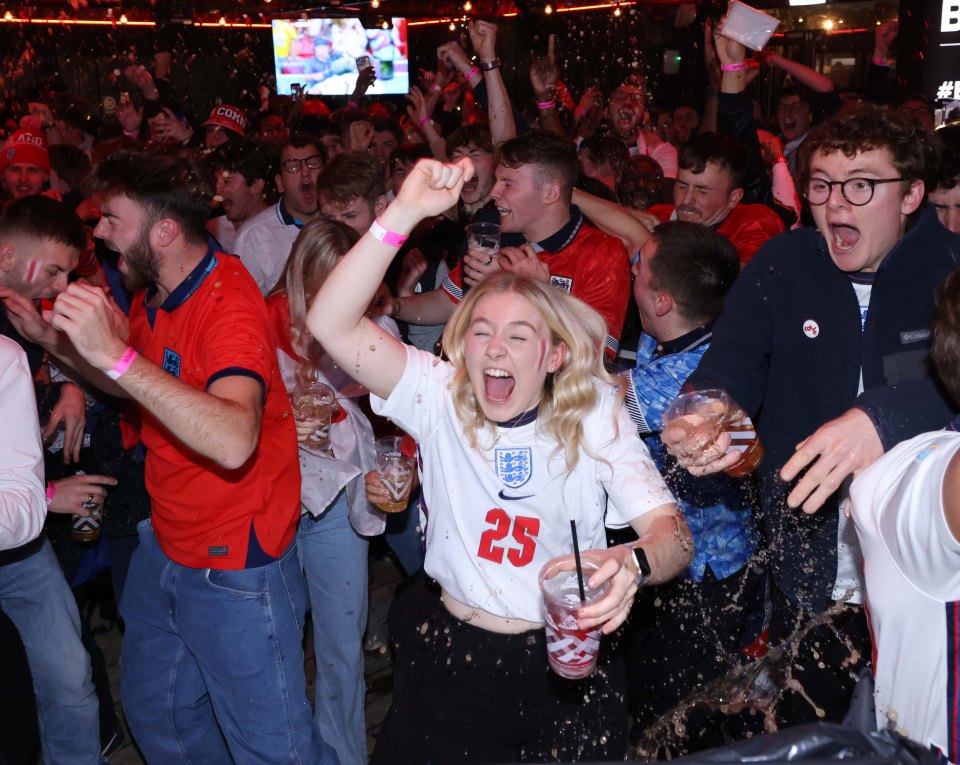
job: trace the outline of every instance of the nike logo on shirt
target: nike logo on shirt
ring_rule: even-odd
[[[501,489],[497,496],[501,499],[510,501],[513,500],[520,500],[532,497],[533,495],[524,495],[514,496],[506,495],[502,489]]]

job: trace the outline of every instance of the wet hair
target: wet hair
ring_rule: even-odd
[[[486,296],[513,292],[525,298],[544,321],[551,335],[551,344],[554,348],[561,342],[566,345],[566,353],[558,370],[547,377],[539,403],[538,428],[556,443],[555,452],[563,454],[568,475],[576,467],[582,450],[596,459],[603,460],[585,443],[583,422],[599,401],[598,381],[613,384],[613,379],[605,370],[603,359],[606,324],[596,311],[580,300],[537,280],[501,272],[490,276],[469,291],[447,324],[443,336],[443,344],[456,371],[450,384],[454,408],[470,446],[477,449],[482,432],[491,436],[490,423],[483,413],[468,375],[465,363],[465,342],[477,304]],[[619,407],[622,399],[617,397],[615,407]]]
[[[445,147],[447,156],[450,157],[455,149],[475,147],[492,155],[494,149],[491,135],[488,127],[477,123],[473,123],[461,127],[452,132],[446,141]]]
[[[622,141],[612,136],[592,136],[583,140],[579,147],[579,151],[585,153],[590,162],[599,166],[606,165],[610,168],[616,179],[620,180],[629,159],[629,151]]]
[[[904,179],[904,186],[921,179],[931,189],[941,160],[941,146],[932,133],[911,123],[888,109],[875,105],[867,104],[854,111],[836,116],[815,127],[801,145],[798,167],[801,168],[801,176],[809,176],[810,160],[818,152],[827,155],[839,152],[851,159],[861,152],[876,150],[888,151],[897,174]]]
[[[388,161],[388,168],[391,175],[394,170],[396,165],[401,162],[412,165],[416,163],[419,159],[429,158],[432,156],[429,148],[425,144],[405,143],[393,149],[390,154]]]
[[[311,378],[312,371],[318,368],[322,350],[312,337],[306,325],[306,316],[314,297],[342,257],[359,240],[359,235],[346,224],[322,218],[317,218],[304,225],[294,242],[282,277],[273,292],[286,292],[291,324],[291,339],[293,348],[299,356],[297,371],[298,382],[306,381]]]
[[[938,167],[938,172],[936,180],[931,188],[938,188],[951,189],[960,184],[960,124],[946,126],[938,130],[934,134],[942,146],[942,160]]]
[[[955,403],[960,403],[960,270],[953,272],[945,279],[937,290],[931,327],[932,333],[931,356],[939,374],[939,378]]]
[[[48,149],[52,169],[61,180],[71,189],[79,188],[91,171],[92,165],[89,157],[81,148],[68,144],[51,144]]]
[[[87,246],[87,238],[85,230],[78,216],[59,202],[43,195],[28,195],[11,201],[0,210],[0,240],[5,240],[12,236],[24,236],[34,239],[58,242],[81,251]]]
[[[346,203],[355,198],[359,198],[374,206],[378,199],[386,193],[382,166],[372,155],[361,151],[351,151],[337,156],[327,165],[318,178],[317,185],[318,194],[331,201],[339,203]]]
[[[248,186],[252,185],[256,180],[264,180],[269,186],[276,172],[276,167],[270,152],[255,142],[249,139],[243,139],[238,141],[225,143],[218,146],[208,155],[208,164],[212,170],[227,170],[231,172],[240,173],[244,178]]]
[[[103,159],[90,176],[85,191],[88,196],[98,194],[106,199],[123,195],[141,206],[146,214],[145,225],[151,225],[161,219],[170,218],[177,222],[187,241],[196,245],[207,242],[206,222],[209,214],[213,193],[208,174],[191,154],[180,151],[146,153],[142,152],[118,151]]]
[[[551,133],[535,130],[504,142],[497,149],[496,155],[498,164],[513,169],[526,165],[534,165],[537,179],[542,184],[556,182],[560,184],[561,195],[569,204],[578,170],[577,157],[575,145],[565,138]]]
[[[291,132],[287,139],[282,145],[280,150],[282,155],[282,150],[289,146],[296,149],[303,149],[312,145],[317,149],[324,163],[328,162],[326,149],[319,137],[314,133],[302,130],[296,130]]]
[[[682,318],[703,326],[714,320],[721,312],[725,295],[739,274],[740,264],[738,253],[730,240],[704,225],[680,221],[670,221],[657,226],[652,235],[656,243],[656,255],[650,260],[651,289],[666,292],[671,296]]]
[[[678,157],[678,168],[697,174],[702,173],[711,161],[731,176],[731,189],[742,188],[744,184],[748,167],[748,154],[743,145],[730,135],[714,132],[705,132],[695,136],[681,148]]]

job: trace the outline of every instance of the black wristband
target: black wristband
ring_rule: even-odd
[[[640,573],[643,578],[646,578],[650,576],[652,571],[644,550],[642,547],[637,546],[632,548]]]
[[[500,67],[501,63],[499,59],[497,58],[487,62],[479,62],[478,67],[482,72],[491,71]]]

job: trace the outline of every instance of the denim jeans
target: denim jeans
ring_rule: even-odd
[[[323,739],[334,747],[343,765],[367,765],[366,733],[364,710],[365,686],[362,638],[366,622],[368,590],[367,551],[369,542],[354,531],[349,519],[346,493],[342,491],[321,517],[304,514],[300,522],[297,545],[308,587],[313,628],[317,671],[315,701],[315,720]]]
[[[92,681],[90,657],[81,644],[79,615],[75,599],[65,579],[49,541],[45,540],[39,550],[23,560],[0,566],[0,607],[16,625],[28,657],[37,703],[43,761],[48,765],[95,765],[100,762],[100,746],[98,704]]]
[[[411,576],[422,568],[425,556],[425,547],[423,530],[420,525],[420,513],[418,499],[422,490],[418,487],[412,494],[407,508],[401,512],[389,514],[387,518],[384,539],[396,557],[406,575]]]
[[[126,626],[122,652],[121,695],[128,724],[148,763],[305,763],[337,764],[336,756],[313,731],[303,669],[302,639],[307,595],[293,544],[278,561],[265,566],[243,570],[192,569],[174,563],[161,550],[148,520],[139,525],[140,543],[132,559],[121,607]]]

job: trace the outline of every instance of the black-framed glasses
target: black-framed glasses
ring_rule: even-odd
[[[302,165],[304,165],[310,170],[317,170],[323,168],[323,161],[321,155],[317,154],[305,158],[299,159],[294,158],[281,161],[283,169],[292,174],[296,174],[300,172]]]
[[[863,206],[869,203],[873,198],[875,186],[881,184],[901,182],[906,179],[899,177],[886,179],[852,178],[842,181],[829,181],[817,178],[806,179],[804,190],[804,196],[811,205],[819,206],[827,202],[834,186],[840,186],[842,195],[849,204],[856,206]]]

